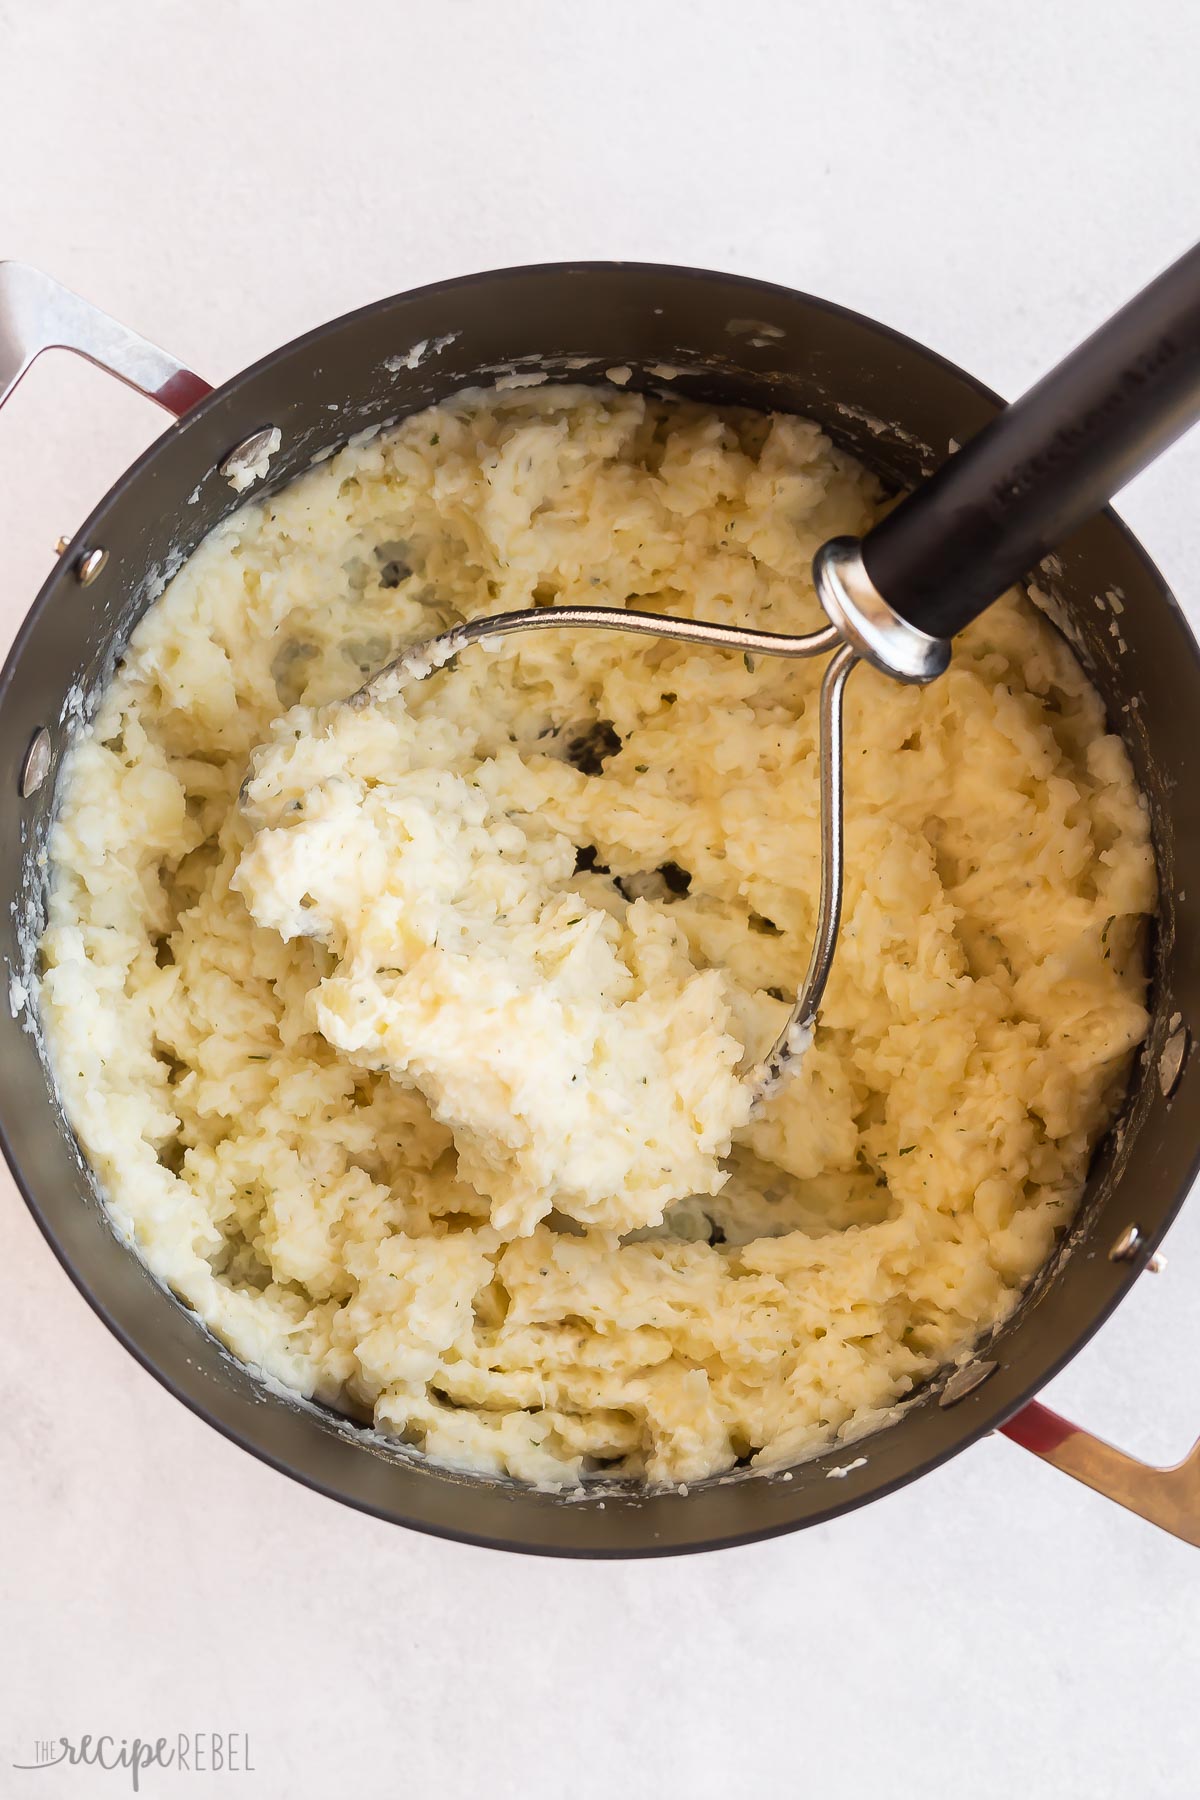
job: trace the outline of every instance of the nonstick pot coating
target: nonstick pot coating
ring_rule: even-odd
[[[1200,1016],[1200,730],[1200,660],[1188,628],[1162,579],[1118,519],[1105,512],[1062,547],[1045,582],[1131,756],[1151,808],[1163,895],[1153,949],[1153,1026],[1120,1123],[1098,1152],[1073,1232],[1012,1318],[980,1353],[996,1369],[958,1404],[942,1406],[937,1382],[885,1431],[780,1474],[733,1473],[675,1493],[601,1487],[582,1500],[443,1470],[327,1411],[266,1388],[199,1327],[116,1237],[50,1090],[36,1035],[0,1007],[0,1134],[13,1171],[38,1222],[72,1279],[131,1352],[184,1402],[238,1443],[312,1487],[378,1516],[442,1535],[523,1551],[586,1556],[669,1554],[742,1542],[825,1520],[905,1484],[1004,1421],[1080,1348],[1136,1278],[1187,1192],[1197,1165],[1200,1109],[1194,1057],[1168,1100],[1156,1073],[1175,1013],[1188,1025]],[[13,972],[25,971],[43,905],[36,856],[45,839],[54,781],[25,802],[17,795],[21,766],[34,731],[49,726],[57,775],[69,725],[106,677],[138,617],[203,535],[240,503],[216,465],[255,429],[277,425],[283,438],[266,483],[277,488],[349,436],[511,372],[545,369],[550,380],[602,380],[609,369],[629,369],[630,387],[810,416],[890,484],[911,484],[981,426],[999,406],[997,397],[933,353],[871,321],[802,294],[732,276],[649,264],[542,266],[480,274],[378,302],[287,345],[214,392],[151,447],[98,506],[38,596],[0,678],[0,765],[8,801],[0,821],[4,954]],[[82,589],[71,568],[83,545],[110,551],[101,575]],[[1134,1262],[1112,1263],[1107,1250],[1132,1223],[1143,1233]],[[1121,605],[1119,644],[1104,596],[1115,592]],[[836,1480],[829,1476],[860,1456],[866,1462]]]

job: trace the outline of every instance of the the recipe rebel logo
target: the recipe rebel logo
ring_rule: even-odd
[[[153,1740],[86,1734],[74,1739],[64,1736],[36,1740],[32,1756],[11,1762],[12,1769],[30,1773],[57,1767],[124,1772],[134,1793],[140,1792],[141,1775],[150,1770],[167,1770],[187,1774],[254,1774],[249,1734],[207,1731],[161,1736]]]

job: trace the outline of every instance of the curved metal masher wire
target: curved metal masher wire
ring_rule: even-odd
[[[680,619],[632,609],[584,606],[565,606],[526,609],[473,620],[411,647],[381,669],[351,697],[351,703],[360,705],[392,698],[408,680],[422,679],[474,644],[519,632],[550,629],[604,629],[675,640],[742,653],[804,658],[835,649],[843,640],[833,624],[810,634],[789,634]]]
[[[790,1015],[773,1046],[748,1077],[755,1105],[765,1097],[808,1046],[832,965],[839,930],[844,870],[842,721],[845,684],[859,657],[832,623],[811,634],[789,634],[666,617],[642,611],[586,606],[534,608],[473,620],[411,647],[380,670],[351,697],[350,704],[360,706],[393,698],[409,682],[424,679],[471,645],[519,632],[549,629],[607,629],[680,641],[742,653],[802,658],[833,651],[821,685],[819,735],[821,880],[817,922],[807,972]]]
[[[808,967],[791,1014],[771,1050],[749,1077],[756,1103],[766,1095],[786,1071],[789,1061],[802,1055],[810,1042],[817,1014],[830,973],[839,932],[844,879],[843,762],[843,718],[845,684],[858,659],[854,647],[843,643],[831,658],[823,676],[820,697],[819,779],[820,789],[821,879],[817,921]]]

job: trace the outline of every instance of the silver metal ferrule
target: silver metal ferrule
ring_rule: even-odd
[[[865,660],[894,679],[909,684],[925,684],[945,671],[951,655],[950,641],[930,636],[897,614],[878,591],[866,571],[859,539],[840,537],[828,541],[817,551],[813,564],[814,585],[823,609],[844,640]]]

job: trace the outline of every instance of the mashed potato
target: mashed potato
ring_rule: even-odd
[[[414,720],[396,699],[385,709],[293,709],[282,722],[282,742],[257,755],[243,793],[248,819],[258,827],[231,880],[256,921],[289,938],[312,935],[335,950],[336,968],[310,994],[311,1016],[324,1037],[361,1067],[380,1068],[418,1088],[454,1138],[458,1175],[491,1201],[490,1220],[501,1232],[526,1234],[556,1206],[582,1224],[622,1231],[660,1223],[669,1202],[721,1189],[733,1131],[750,1117],[750,1092],[735,1071],[743,1047],[724,1030],[729,1011],[718,971],[695,972],[681,928],[642,898],[613,914],[584,900],[575,887],[577,848],[569,836],[530,817],[518,825],[504,805],[518,754],[480,759],[476,733],[439,719]]]
[[[816,665],[735,657],[611,634],[534,633],[461,658],[376,715],[279,716],[341,700],[406,644],[481,612],[588,600],[797,631],[820,625],[809,560],[828,535],[865,530],[881,502],[875,483],[804,420],[706,412],[613,390],[550,387],[462,396],[330,461],[215,531],[146,616],[64,775],[39,1005],[64,1102],[116,1220],[154,1270],[247,1362],[452,1464],[565,1483],[599,1469],[687,1482],[747,1460],[774,1465],[862,1435],[1011,1307],[1067,1222],[1145,1026],[1142,922],[1155,897],[1147,818],[1122,747],[1067,647],[1021,597],[1008,596],[964,635],[947,676],[919,691],[860,670],[847,689],[847,878],[842,941],[814,1040],[800,1067],[748,1122],[729,1110],[737,1055],[757,1056],[780,1027],[809,955],[819,878]],[[655,1092],[654,1143],[637,1089]]]

